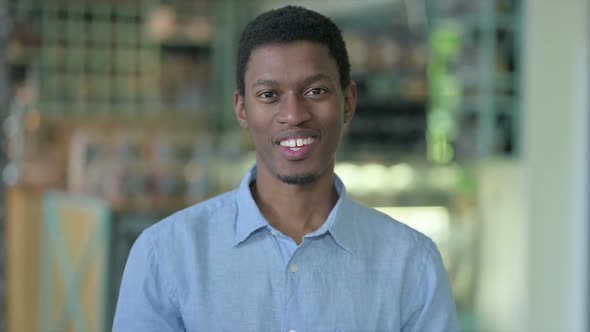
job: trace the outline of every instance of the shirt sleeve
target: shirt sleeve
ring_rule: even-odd
[[[409,316],[405,321],[402,328],[402,332],[421,332],[425,331],[436,332],[459,332],[460,330],[452,291],[447,273],[445,269],[440,255],[433,242],[429,241],[425,255],[422,263],[415,278],[416,282],[412,285],[411,298],[407,300],[412,309]]]
[[[113,325],[112,332],[132,332],[136,331],[147,332],[175,332],[184,331],[181,316],[178,310],[178,306],[174,303],[174,294],[169,286],[169,281],[162,266],[162,262],[158,260],[158,253],[155,249],[148,234],[144,232],[135,242],[128,257],[121,284]]]

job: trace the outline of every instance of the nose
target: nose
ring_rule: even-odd
[[[281,123],[287,124],[291,126],[298,126],[307,121],[311,119],[311,114],[309,109],[309,105],[307,105],[303,97],[297,96],[299,95],[292,93],[284,95],[283,102],[279,105],[280,109],[277,115],[277,120]]]

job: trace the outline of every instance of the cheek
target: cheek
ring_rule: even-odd
[[[248,121],[248,127],[247,129],[252,140],[257,146],[260,143],[266,142],[270,140],[271,127],[259,119],[251,117]]]
[[[246,107],[245,111],[244,120],[245,127],[243,127],[249,130],[251,136],[254,137],[259,133],[261,132],[261,128],[263,127],[261,123],[261,119],[259,115],[256,111],[256,109],[255,109],[250,106],[251,107]]]
[[[330,116],[331,117],[326,118],[326,123],[328,123],[330,128],[333,130],[338,131],[342,131],[343,128],[345,124],[345,120],[343,112],[343,109],[339,109],[338,112],[332,112]]]

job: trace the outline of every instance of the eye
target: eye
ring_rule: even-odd
[[[277,99],[278,98],[278,94],[276,92],[268,90],[257,93],[257,97],[263,102],[267,102],[265,103],[271,102]]]
[[[275,93],[274,92],[266,91],[267,92],[262,92],[259,96],[263,98],[271,98],[275,96]]]
[[[310,88],[306,93],[306,95],[311,96],[318,96],[322,95],[327,92],[327,89],[323,88]]]

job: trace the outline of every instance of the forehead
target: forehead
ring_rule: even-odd
[[[336,61],[329,51],[327,47],[322,44],[308,41],[297,41],[290,43],[270,44],[258,47],[252,51],[245,72],[245,84],[249,85],[248,81],[263,79],[284,80],[302,78],[311,75],[323,74],[335,80],[338,80],[338,70]]]

